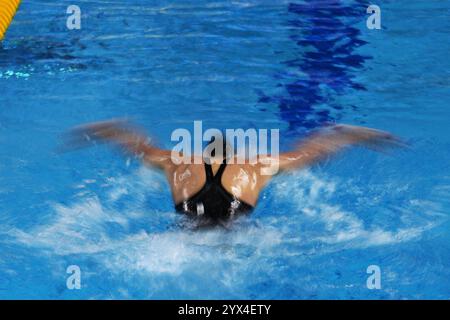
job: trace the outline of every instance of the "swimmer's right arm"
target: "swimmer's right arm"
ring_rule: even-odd
[[[86,147],[92,145],[92,142],[100,142],[113,143],[119,146],[127,153],[140,158],[146,163],[163,169],[167,169],[172,166],[171,155],[170,151],[157,148],[150,143],[150,139],[139,129],[130,125],[127,120],[118,119],[92,123],[76,127],[72,129],[67,137],[65,145],[72,149]]]
[[[335,126],[326,127],[320,130],[303,141],[300,144],[294,151],[281,154],[279,159],[279,166],[281,170],[286,170],[304,167],[313,164],[338,152],[347,147],[359,145],[376,151],[383,152],[390,148],[399,147],[406,147],[405,143],[395,136],[387,132],[363,127],[344,125],[333,125]]]

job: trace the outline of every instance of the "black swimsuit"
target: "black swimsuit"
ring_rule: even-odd
[[[224,161],[221,165],[216,175],[214,176],[211,165],[205,163],[206,182],[202,189],[190,198],[176,205],[175,208],[178,212],[187,214],[193,216],[208,218],[216,221],[229,219],[237,215],[251,212],[254,208],[250,205],[237,198],[231,194],[222,186],[221,179],[227,164]]]

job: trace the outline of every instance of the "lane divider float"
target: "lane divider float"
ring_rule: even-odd
[[[0,41],[3,39],[6,32],[11,23],[16,12],[20,4],[21,0],[0,0]]]

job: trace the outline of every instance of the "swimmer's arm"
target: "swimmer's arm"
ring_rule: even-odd
[[[110,121],[99,122],[83,125],[75,128],[71,130],[65,145],[72,149],[90,146],[94,142],[113,143],[119,146],[127,153],[137,157],[141,158],[144,163],[164,169],[166,169],[172,165],[171,156],[171,151],[160,149],[152,145],[148,137],[140,130],[132,126],[125,120],[108,120]]]
[[[379,152],[384,152],[390,148],[397,147],[403,147],[407,145],[390,133],[364,127],[345,125],[335,125],[330,127],[327,127],[312,135],[300,144],[294,151],[281,154],[279,158],[279,166],[280,170],[287,170],[299,168],[311,165],[332,155],[335,154],[345,148],[352,146],[360,145]]]

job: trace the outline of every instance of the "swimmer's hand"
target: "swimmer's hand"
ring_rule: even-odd
[[[408,145],[397,137],[387,132],[364,127],[345,125],[340,124],[326,127],[313,134],[308,138],[301,142],[295,151],[285,153],[280,155],[280,169],[292,169],[310,165],[327,157],[347,147],[359,145],[376,151],[385,153],[392,148],[405,147]]]
[[[63,140],[63,151],[83,148],[91,146],[97,143],[112,143],[120,147],[125,152],[134,156],[142,158],[148,164],[159,166],[164,166],[170,153],[169,151],[160,149],[152,145],[148,136],[144,134],[143,130],[134,126],[126,119],[114,119],[106,121],[91,123],[79,126],[72,129],[66,134]]]
[[[88,147],[100,143],[114,142],[130,149],[133,153],[137,153],[145,147],[147,138],[136,129],[131,127],[130,123],[125,119],[114,119],[106,121],[91,123],[72,128],[64,137],[64,147],[68,150]]]

